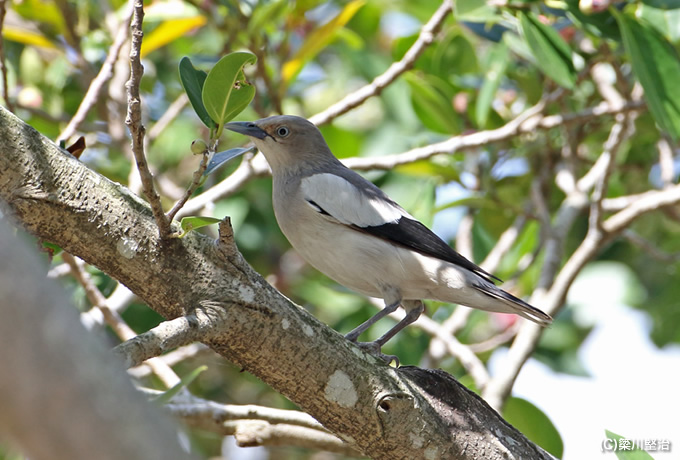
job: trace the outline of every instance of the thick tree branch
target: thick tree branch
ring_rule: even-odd
[[[124,188],[87,168],[5,110],[0,107],[0,132],[5,140],[0,161],[0,196],[5,204],[4,211],[18,219],[27,230],[94,265],[127,286],[153,309],[169,319],[192,315],[211,319],[213,326],[205,342],[221,355],[267,382],[352,446],[375,459],[412,458],[549,458],[502,420],[499,415],[452,379],[441,374],[423,382],[416,371],[390,368],[352,344],[282,296],[249,266],[235,248],[229,225],[222,225],[218,242],[194,231],[182,239],[161,239],[148,205]]]

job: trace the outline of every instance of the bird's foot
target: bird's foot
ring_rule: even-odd
[[[393,360],[395,363],[395,367],[399,367],[400,364],[399,359],[396,355],[391,355],[385,354],[381,352],[381,345],[377,342],[354,342],[357,346],[367,353],[380,359],[384,361],[388,366]]]

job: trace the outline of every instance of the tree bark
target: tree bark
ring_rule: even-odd
[[[173,423],[134,389],[120,362],[114,359],[103,344],[80,324],[77,310],[71,306],[65,294],[54,281],[44,279],[45,265],[24,240],[25,234],[15,235],[8,223],[0,220],[0,437],[34,460],[176,460],[193,458],[181,449],[177,438],[178,424]]]
[[[161,240],[148,205],[125,188],[91,170],[5,110],[0,107],[0,134],[4,140],[0,157],[0,192],[5,208],[26,230],[76,255],[126,285],[154,310],[168,319],[186,317],[181,326],[229,360],[247,370],[295,402],[335,434],[374,459],[395,459],[552,458],[504,421],[492,408],[445,373],[411,368],[395,369],[368,355],[280,294],[247,264],[234,245],[230,225],[223,221],[218,241],[193,231],[182,239]],[[128,351],[138,348],[140,357],[146,357],[148,340],[158,340],[157,349],[163,349],[164,342],[151,334],[123,346]]]

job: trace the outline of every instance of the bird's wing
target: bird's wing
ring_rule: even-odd
[[[424,225],[411,216],[397,204],[391,200],[378,189],[371,187],[361,189],[348,180],[338,175],[330,173],[318,173],[301,180],[301,189],[308,204],[316,211],[338,222],[356,230],[365,232],[398,245],[414,250],[428,256],[449,262],[467,269],[488,280],[494,279],[501,281],[455,251],[440,238]]]

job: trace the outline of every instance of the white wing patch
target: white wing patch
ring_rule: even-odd
[[[321,173],[304,178],[301,182],[301,187],[306,199],[315,210],[321,209],[340,222],[346,225],[355,225],[361,227],[379,226],[388,223],[395,223],[403,216],[408,214],[393,204],[365,194],[348,181],[341,177],[330,173]]]

